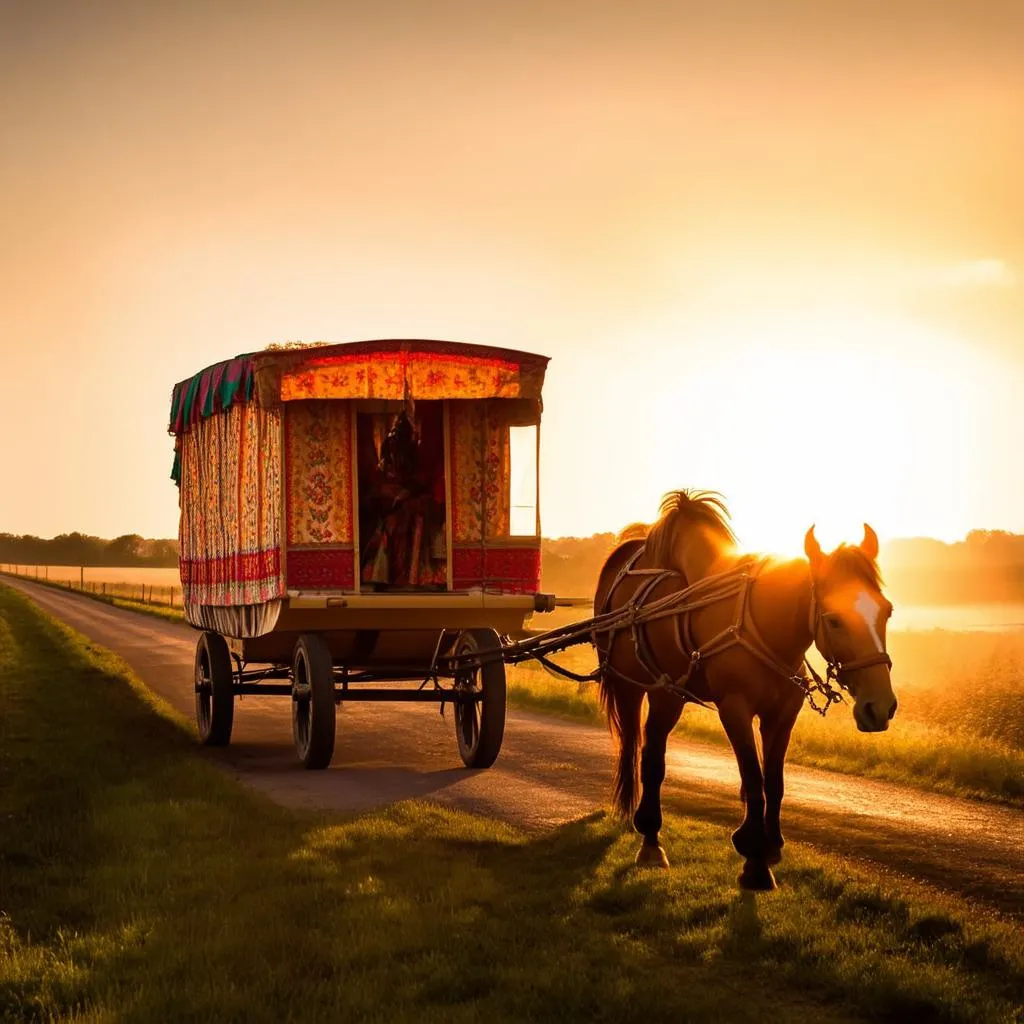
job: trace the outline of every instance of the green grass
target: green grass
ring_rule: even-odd
[[[1024,807],[1024,633],[950,633],[938,630],[926,633],[892,633],[888,639],[900,709],[888,732],[868,735],[857,732],[848,706],[833,707],[825,719],[805,708],[797,722],[789,752],[790,762],[841,772],[892,781],[924,789]],[[603,722],[595,684],[573,684],[550,675],[539,666],[526,664],[510,670],[510,703],[515,707],[552,713],[582,721]],[[698,707],[686,709],[678,734],[725,746],[729,745],[715,713]],[[557,660],[581,674],[590,671],[596,662],[590,646],[571,649]]]
[[[1019,931],[954,899],[928,900],[796,846],[779,872],[782,889],[764,898],[739,895],[726,830],[683,819],[669,818],[666,837],[684,864],[660,875],[630,869],[635,840],[602,814],[532,839],[495,823],[412,802],[342,821],[287,812],[235,783],[200,756],[184,724],[134,680],[119,661],[48,618],[8,588],[0,591],[0,1020],[389,1021],[619,1020],[683,1021],[1020,1021],[1024,990],[1024,939]]]

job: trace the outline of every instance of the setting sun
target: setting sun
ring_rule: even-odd
[[[885,538],[922,532],[952,540],[970,527],[970,488],[982,486],[990,466],[1010,455],[1010,438],[987,449],[976,437],[990,396],[1000,388],[1000,362],[982,358],[953,336],[895,313],[871,314],[838,305],[789,313],[771,311],[705,321],[690,329],[657,325],[645,340],[666,354],[655,377],[647,365],[623,365],[614,378],[624,395],[642,393],[645,442],[630,443],[623,434],[600,438],[622,469],[624,486],[608,494],[604,508],[611,523],[652,518],[661,494],[677,486],[709,487],[725,494],[744,548],[799,555],[805,530],[814,522],[823,546],[859,541],[866,520]],[[562,520],[562,508],[548,490],[545,516]],[[587,389],[593,402],[608,398],[607,392]],[[548,479],[563,468],[547,462]],[[546,420],[564,421],[555,407]]]

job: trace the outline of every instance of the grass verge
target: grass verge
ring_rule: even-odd
[[[601,814],[533,840],[494,823],[411,802],[342,822],[284,811],[236,784],[199,756],[186,729],[115,660],[0,586],[0,1020],[429,1021],[586,1020],[719,1021],[1016,1021],[1024,993],[1024,937],[1004,922],[975,915],[958,900],[924,902],[804,850],[788,855],[779,892],[761,899],[737,894],[725,830],[682,819],[669,819],[667,837],[689,863],[664,874],[640,874],[629,868],[635,841]]]

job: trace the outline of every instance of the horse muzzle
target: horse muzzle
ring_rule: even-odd
[[[897,702],[894,697],[891,701],[859,701],[854,704],[853,714],[859,731],[869,733],[886,731],[897,710]]]

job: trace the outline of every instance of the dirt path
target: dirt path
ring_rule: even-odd
[[[468,772],[460,767],[451,715],[444,719],[430,706],[361,703],[341,706],[334,765],[322,773],[298,769],[292,746],[289,703],[285,698],[244,698],[237,709],[231,747],[209,754],[235,776],[285,805],[344,811],[364,809],[407,798],[423,798],[502,819],[527,830],[543,830],[606,807],[611,777],[611,745],[605,730],[518,712],[510,713],[503,750],[496,766],[485,772]],[[788,838],[878,866],[881,870],[974,898],[1004,912],[1024,917],[1024,812],[920,792],[903,787],[789,765],[783,823]],[[189,627],[118,609],[84,597],[4,577],[3,582],[31,596],[43,608],[100,645],[117,652],[151,689],[191,719],[193,712],[192,670],[196,633]],[[731,753],[705,745],[677,743],[670,747],[665,799],[670,809],[728,825],[739,824],[738,775]],[[677,863],[685,857],[685,849],[667,851]]]

